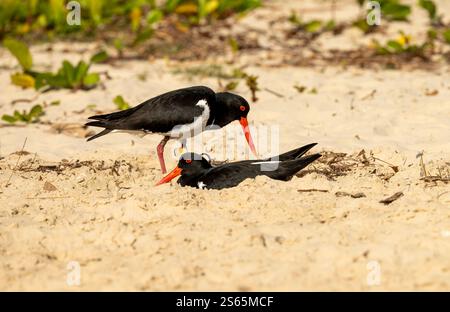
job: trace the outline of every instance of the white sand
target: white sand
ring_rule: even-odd
[[[119,94],[131,103],[135,104],[166,91],[194,84],[202,84],[218,89],[216,79],[196,79],[194,83],[172,73],[175,68],[193,65],[139,61],[127,62],[118,67],[99,65],[96,70],[107,70],[113,79],[105,81],[105,89],[98,88],[88,92],[63,90],[42,94],[32,103],[11,104],[12,100],[36,96],[33,90],[22,90],[9,83],[9,75],[17,70],[14,59],[4,50],[0,50],[0,80],[0,113],[11,113],[15,109],[28,109],[32,104],[61,100],[61,105],[48,107],[42,121],[71,125],[74,131],[58,134],[47,124],[12,126],[1,123],[0,131],[0,290],[359,290],[404,289],[449,290],[450,284],[450,195],[448,183],[421,181],[418,152],[424,151],[425,166],[430,175],[448,175],[450,159],[450,96],[449,65],[434,71],[379,71],[333,68],[322,69],[249,67],[246,71],[259,76],[258,102],[252,103],[249,118],[254,129],[265,125],[279,127],[281,152],[312,142],[320,143],[313,151],[333,151],[356,155],[364,149],[371,163],[352,166],[346,174],[330,180],[322,172],[330,166],[318,163],[303,177],[284,182],[261,178],[246,181],[236,188],[218,191],[207,191],[179,187],[175,182],[159,187],[152,186],[161,176],[155,150],[160,137],[154,134],[141,139],[124,134],[115,134],[87,143],[83,137],[88,131],[79,127],[95,110],[114,111],[112,99]],[[92,54],[95,45],[77,45],[84,53],[61,53],[66,44],[59,43],[50,54],[41,45],[32,48],[37,66],[57,65],[64,57],[74,61]],[[81,265],[81,285],[67,286],[67,264],[75,260]],[[77,160],[95,162],[57,171],[37,171],[38,166],[58,165],[63,160],[73,164]],[[389,205],[378,203],[398,191],[405,195]],[[317,89],[317,94],[299,93],[293,88],[297,84]],[[365,198],[339,197],[335,192],[364,193]],[[205,149],[216,159],[241,159],[242,155],[230,157]],[[169,168],[176,164],[169,145],[166,157]],[[250,100],[250,94],[241,82],[238,92]],[[370,158],[370,151],[375,157],[398,167],[397,174],[387,163]],[[21,149],[26,138],[25,155],[12,154]],[[137,75],[147,72],[147,81],[141,81]],[[268,92],[266,88],[285,95],[280,97]],[[435,96],[426,95],[429,90],[439,90]],[[85,108],[90,104],[97,104],[95,109]],[[116,160],[116,173],[111,169]]]

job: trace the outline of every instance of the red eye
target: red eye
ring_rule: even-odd
[[[189,159],[188,159],[186,160],[185,160],[187,164],[189,164],[193,161]]]
[[[240,108],[241,111],[245,111],[246,110],[245,106],[241,105]]]

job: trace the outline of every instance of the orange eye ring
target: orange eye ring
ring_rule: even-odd
[[[241,111],[245,111],[246,110],[245,106],[241,105],[240,108]]]
[[[192,160],[188,159],[186,160],[185,160],[187,164],[193,163],[192,162]]]

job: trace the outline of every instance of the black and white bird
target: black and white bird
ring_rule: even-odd
[[[108,114],[92,116],[88,118],[96,121],[87,122],[85,126],[101,127],[105,130],[87,139],[90,141],[109,133],[118,131],[144,135],[150,133],[158,133],[164,137],[157,147],[157,151],[162,173],[167,173],[163,154],[165,145],[169,139],[177,139],[181,141],[183,146],[187,137],[201,132],[212,126],[223,127],[236,120],[240,122],[246,139],[252,152],[256,155],[256,151],[249,128],[247,117],[250,107],[247,101],[241,96],[227,92],[216,93],[208,87],[202,86],[195,86],[168,92],[150,99],[132,108]]]
[[[260,160],[250,160],[228,163],[217,166],[213,166],[201,155],[193,153],[187,153],[183,154],[175,168],[157,183],[157,185],[166,183],[179,176],[181,176],[176,182],[182,186],[187,186],[205,189],[221,189],[235,187],[247,178],[255,178],[256,176],[263,175],[276,180],[288,181],[298,172],[322,156],[319,154],[314,154],[302,157],[306,152],[317,144],[313,143],[290,151],[273,158]]]

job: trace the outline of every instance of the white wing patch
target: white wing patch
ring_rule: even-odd
[[[162,133],[162,135],[180,139],[184,138],[184,142],[188,138],[194,136],[194,134],[198,134],[204,130],[209,119],[210,114],[210,110],[207,100],[203,99],[197,102],[196,106],[199,106],[203,108],[202,114],[198,117],[194,117],[194,121],[188,124],[176,126],[168,133]],[[138,136],[142,138],[147,134],[152,132],[144,130],[120,130],[116,129],[111,131],[114,133],[125,133],[134,135]]]
[[[149,133],[148,131],[142,130],[121,130],[116,129],[112,130],[112,133],[125,133],[137,136],[141,138],[145,136],[145,135]]]
[[[188,138],[200,133],[204,130],[209,119],[210,115],[210,110],[207,100],[203,99],[197,102],[196,106],[199,106],[203,108],[202,114],[199,116],[194,118],[193,122],[188,124],[176,126],[168,133],[166,134],[173,138]]]
[[[269,164],[277,164],[281,162],[282,161],[259,161],[261,162],[256,162],[250,163],[253,165]]]

